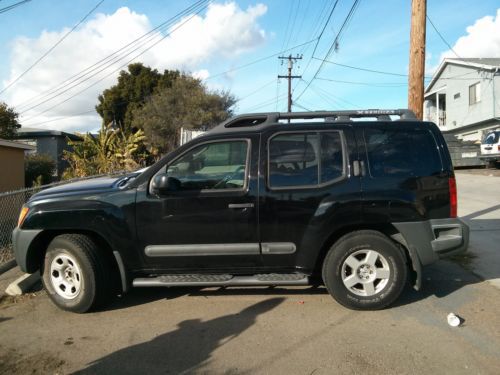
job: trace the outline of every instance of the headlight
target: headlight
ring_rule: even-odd
[[[25,206],[23,206],[20,213],[18,220],[18,222],[17,226],[20,227],[23,223],[29,211],[29,208]]]

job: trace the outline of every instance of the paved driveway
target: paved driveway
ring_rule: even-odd
[[[323,288],[203,289],[138,289],[117,300],[105,311],[83,315],[62,312],[53,306],[43,292],[13,300],[4,298],[0,303],[0,373],[150,373],[297,374],[370,373],[399,374],[403,373],[498,374],[500,365],[500,291],[493,284],[500,276],[499,248],[500,196],[496,187],[500,182],[500,178],[458,174],[460,211],[472,226],[471,256],[455,261],[442,261],[426,269],[423,290],[418,293],[408,289],[397,305],[389,309],[375,312],[356,312],[345,309],[334,302]],[[466,319],[462,327],[454,328],[447,326],[446,316],[451,310]]]

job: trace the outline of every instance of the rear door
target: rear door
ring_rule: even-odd
[[[267,268],[278,272],[299,269],[309,272],[313,269],[319,252],[331,233],[342,226],[360,222],[361,197],[359,177],[352,175],[352,162],[358,159],[353,131],[349,125],[339,125],[313,130],[309,127],[299,130],[289,131],[289,124],[286,131],[269,131],[263,134],[262,143],[259,186],[260,195],[259,204],[259,223],[263,264]]]

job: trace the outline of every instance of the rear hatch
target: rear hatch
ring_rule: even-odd
[[[481,153],[482,155],[486,155],[499,154],[500,152],[500,130],[499,130],[488,132],[484,139],[481,145]]]

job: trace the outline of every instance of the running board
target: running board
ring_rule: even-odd
[[[203,286],[207,287],[212,286],[273,286],[284,285],[288,286],[301,285],[309,285],[309,279],[307,275],[301,274],[261,274],[250,276],[235,276],[226,274],[220,275],[212,275],[192,274],[190,275],[164,275],[148,278],[137,278],[133,280],[133,287],[151,287],[196,286]]]

